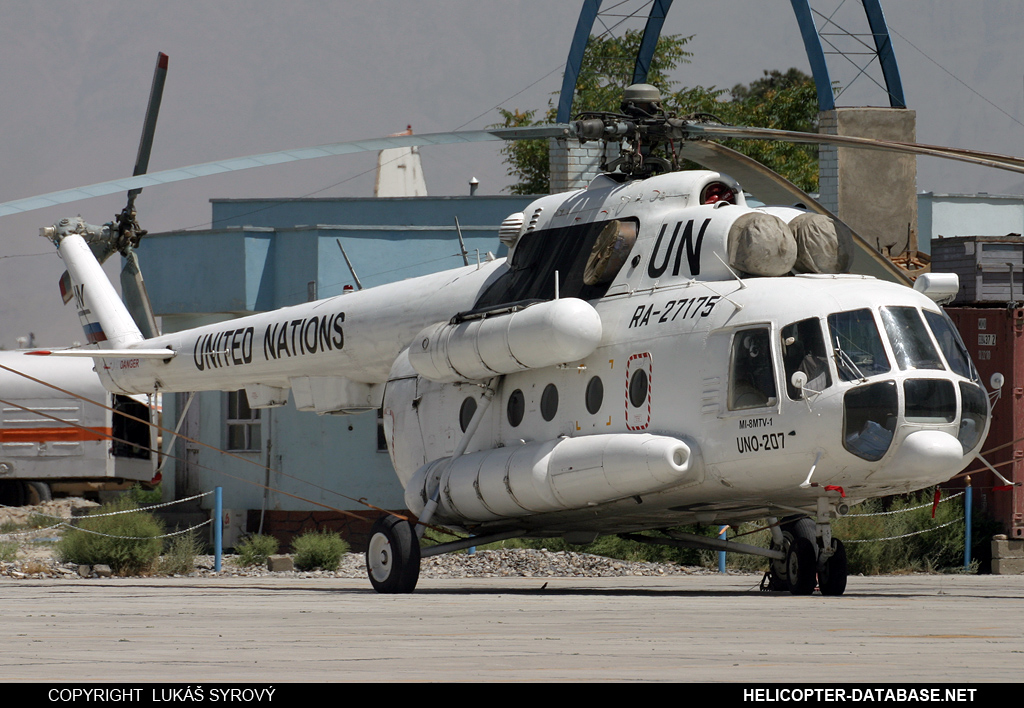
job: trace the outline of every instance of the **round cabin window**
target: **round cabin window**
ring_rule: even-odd
[[[460,409],[459,421],[462,432],[466,432],[467,429],[477,409],[477,403],[475,398],[471,397],[467,397],[463,402]]]
[[[543,391],[541,398],[541,414],[545,421],[552,421],[557,412],[559,399],[557,388],[554,384],[548,384]]]
[[[507,404],[507,416],[509,424],[513,427],[517,427],[522,422],[525,412],[525,398],[522,390],[516,389],[510,394]]]
[[[591,414],[595,414],[600,410],[603,400],[603,384],[601,380],[598,376],[594,376],[590,380],[587,385],[585,393],[585,402],[587,410]]]
[[[629,399],[632,406],[638,408],[644,405],[647,400],[649,384],[647,374],[644,369],[637,369],[631,376],[629,387]]]

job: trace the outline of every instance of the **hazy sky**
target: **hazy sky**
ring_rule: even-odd
[[[34,0],[30,3],[4,2],[0,22],[0,202],[129,175],[132,170],[157,51],[170,54],[170,67],[150,168],[158,170],[216,159],[399,132],[409,123],[419,133],[483,128],[499,120],[496,108],[543,108],[557,88],[580,6],[578,0],[469,0],[279,1]],[[883,2],[909,106],[917,111],[919,141],[1024,155],[1024,17],[1019,3],[1008,0],[888,0]],[[809,68],[789,0],[720,0],[712,4],[676,0],[664,32],[696,35],[689,46],[695,57],[675,75],[680,86],[699,84],[726,87],[756,79],[764,69]],[[123,205],[124,197],[107,197],[0,219],[0,345],[13,348],[16,337],[34,330],[41,344],[65,344],[82,336],[72,310],[61,307],[57,284],[63,265],[37,231],[63,216],[80,214],[92,224],[108,222]],[[143,227],[155,231],[208,226],[210,198],[270,196],[371,196],[374,155],[324,159],[147,189],[137,201]],[[428,189],[434,195],[467,193],[467,180],[478,177],[482,193],[499,193],[509,182],[496,145],[424,149],[422,156]],[[1022,176],[924,159],[919,162],[919,191],[1024,193]],[[841,24],[863,23],[858,1],[813,2]],[[879,93],[862,77],[838,103],[842,105],[880,105]],[[834,78],[846,85],[858,70],[841,56],[830,57]]]

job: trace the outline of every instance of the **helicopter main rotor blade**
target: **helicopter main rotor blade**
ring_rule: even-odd
[[[143,175],[147,172],[157,120],[162,99],[162,95],[167,74],[168,56],[160,51],[154,73],[153,80],[137,157],[134,169],[133,176]],[[142,191],[141,187],[130,191],[129,198],[136,196]]]
[[[0,216],[26,212],[120,192],[234,171],[317,158],[402,147],[546,138],[551,137],[570,137],[573,129],[567,125],[552,125],[400,136],[334,143],[307,148],[294,149],[210,162],[121,179],[0,203]]]
[[[914,143],[868,138],[749,127],[691,123],[686,123],[684,129],[691,138],[704,137],[714,139],[732,138],[737,139],[769,140],[795,143],[824,144],[846,147],[938,157],[999,169],[1024,173],[1024,159],[1005,155]]]

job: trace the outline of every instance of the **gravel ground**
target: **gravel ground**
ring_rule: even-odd
[[[502,549],[491,551],[479,551],[472,555],[457,553],[425,558],[421,564],[421,577],[432,578],[499,577],[588,577],[663,576],[675,574],[703,574],[714,572],[701,567],[670,564],[625,561],[582,553],[524,549]],[[53,556],[52,546],[59,536],[59,529],[43,529],[26,532],[22,530],[8,534],[0,534],[0,544],[18,544],[15,560],[0,561],[0,577],[23,578],[82,578],[80,567],[74,564],[58,562]],[[237,565],[233,555],[224,555],[221,573],[214,573],[214,556],[206,555],[196,557],[196,569],[189,577],[225,576],[314,578],[319,577],[358,578],[366,577],[365,560],[363,554],[347,554],[336,571],[311,571],[270,572],[263,566],[243,568]],[[0,508],[0,523],[24,525],[34,513],[68,517],[72,508],[96,505],[80,499],[52,501],[38,507]]]

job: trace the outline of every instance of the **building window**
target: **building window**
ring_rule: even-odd
[[[261,448],[261,430],[260,411],[251,409],[244,389],[239,391],[227,392],[227,410],[226,421],[228,450],[258,452]]]

